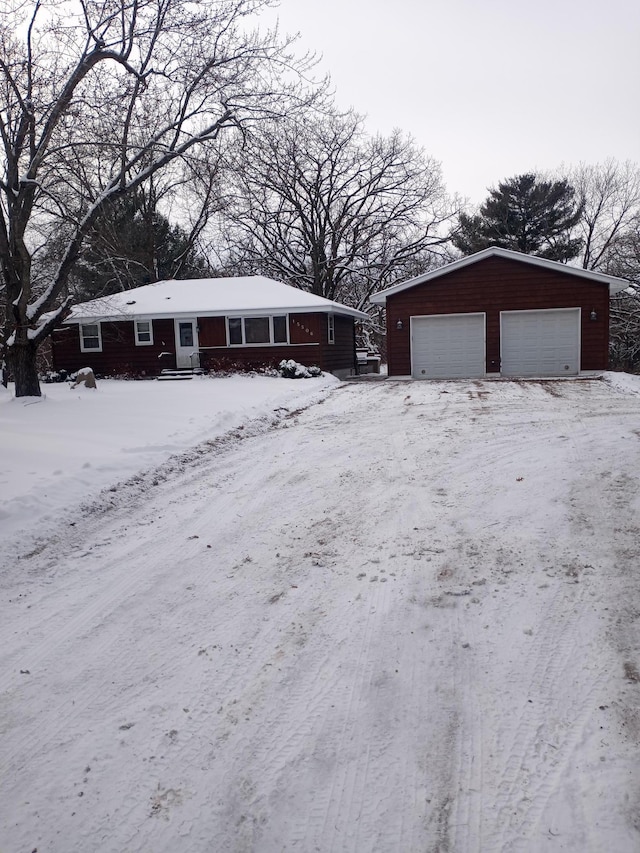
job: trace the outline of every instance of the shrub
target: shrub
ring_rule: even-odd
[[[67,381],[69,376],[66,370],[62,369],[58,371],[52,370],[48,370],[40,375],[40,379],[45,383],[61,383]]]
[[[318,377],[322,375],[321,369],[316,366],[311,366],[307,367],[294,361],[293,359],[281,361],[279,365],[280,375],[284,378],[289,378],[293,379],[300,378],[307,378]]]

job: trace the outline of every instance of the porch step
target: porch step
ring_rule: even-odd
[[[163,369],[160,374],[156,378],[160,381],[173,381],[190,380],[196,375],[203,375],[203,370],[199,368],[186,368],[184,369]]]

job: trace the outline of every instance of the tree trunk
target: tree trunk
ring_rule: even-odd
[[[15,397],[35,396],[40,397],[41,393],[36,361],[37,349],[29,340],[15,342],[13,346],[9,348],[9,355],[8,362],[10,372],[13,376],[15,383]]]

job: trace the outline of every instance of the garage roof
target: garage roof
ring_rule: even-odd
[[[600,272],[591,271],[538,257],[497,247],[490,247],[484,250],[390,287],[371,296],[370,300],[373,304],[384,305],[388,297],[404,290],[447,274],[491,257],[499,257],[554,271],[561,269],[562,272],[581,277],[590,281],[600,282],[609,286],[610,296],[615,294],[629,287],[629,281]]]
[[[365,319],[367,315],[360,311],[263,276],[249,276],[161,281],[76,305],[65,322],[69,323],[105,321],[187,316],[224,316],[230,314],[276,314],[314,312],[319,311]]]

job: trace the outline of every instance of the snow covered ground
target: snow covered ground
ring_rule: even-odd
[[[5,540],[0,621],[0,850],[4,853],[271,851],[632,851],[640,850],[640,385],[635,377],[606,376],[608,381],[383,383],[339,384],[329,380],[234,379],[233,399],[224,403],[224,379],[179,385],[103,383],[71,404],[67,387],[50,385],[46,403],[0,402],[4,454],[10,428],[14,447],[0,474],[28,517],[17,522],[12,503],[4,507]],[[221,402],[208,410],[202,388]]]
[[[100,380],[95,391],[80,386],[72,391],[67,383],[43,385],[43,398],[12,399],[11,390],[0,389],[0,532],[3,538],[21,531],[58,523],[60,509],[72,506],[103,488],[165,460],[171,455],[221,435],[253,418],[268,416],[273,410],[284,409],[292,402],[312,402],[321,390],[338,383],[332,376],[297,383],[272,377],[237,376],[214,379],[201,377],[179,382],[131,382]]]

